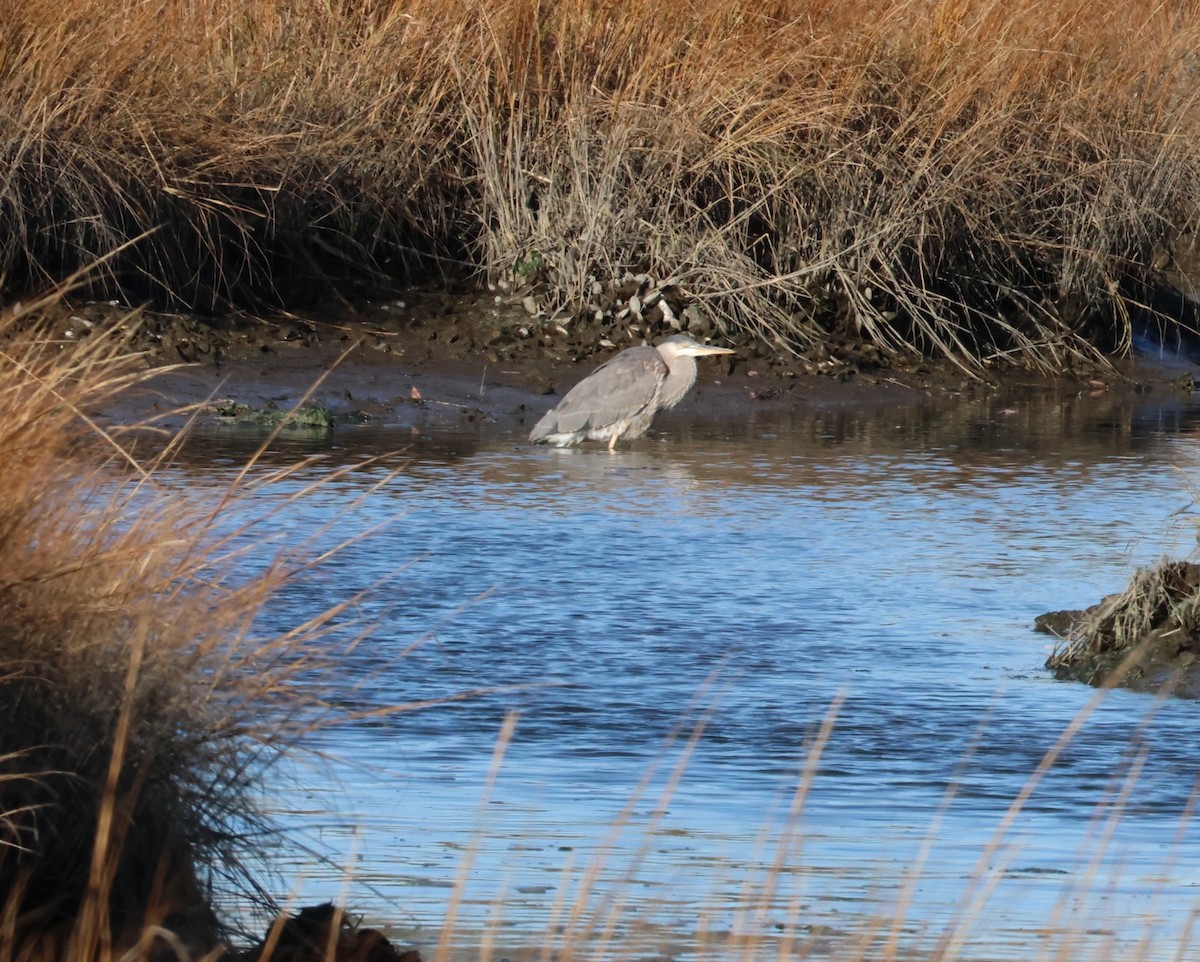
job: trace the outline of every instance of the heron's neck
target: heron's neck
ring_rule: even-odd
[[[660,394],[662,408],[671,408],[678,404],[691,388],[697,379],[697,366],[695,360],[690,356],[679,356],[668,361],[668,374]]]

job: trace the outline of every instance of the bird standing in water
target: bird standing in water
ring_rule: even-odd
[[[586,440],[608,440],[611,451],[620,438],[635,438],[645,434],[659,411],[669,409],[679,403],[695,383],[697,368],[694,357],[733,354],[734,350],[701,344],[688,334],[673,335],[655,347],[642,346],[626,349],[599,367],[570,390],[558,405],[546,414],[531,431],[530,440],[565,447]]]

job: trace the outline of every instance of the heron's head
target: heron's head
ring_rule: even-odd
[[[732,349],[703,344],[686,334],[677,334],[666,339],[657,345],[657,349],[665,358],[680,357],[684,356],[693,357],[715,355],[727,355],[737,353]]]

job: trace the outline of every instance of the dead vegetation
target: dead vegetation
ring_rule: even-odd
[[[1200,695],[1200,689],[1190,677],[1200,655],[1200,565],[1186,561],[1164,561],[1152,567],[1137,569],[1125,590],[1109,596],[1085,611],[1049,613],[1038,618],[1038,628],[1058,635],[1061,641],[1047,661],[1047,666],[1065,677],[1075,677],[1094,685],[1126,684],[1149,689],[1165,687],[1185,694]]]
[[[210,907],[213,892],[240,892],[271,905],[250,866],[269,823],[259,812],[259,788],[271,761],[313,727],[336,717],[328,696],[338,674],[332,668],[352,637],[328,634],[332,619],[353,621],[351,597],[282,634],[262,634],[253,621],[268,597],[311,565],[303,546],[281,545],[274,561],[247,574],[238,568],[249,530],[225,524],[222,509],[260,482],[245,477],[214,506],[158,487],[155,461],[136,460],[121,436],[100,430],[87,415],[93,404],[147,376],[119,341],[98,337],[65,351],[63,344],[22,334],[18,317],[9,312],[0,323],[0,659],[0,959],[109,959],[138,945],[147,958],[163,948],[168,957],[197,957],[219,946],[226,931]]]
[[[746,331],[772,350],[803,355],[815,364],[851,344],[881,363],[908,356],[947,356],[972,369],[1013,364],[1058,372],[1128,351],[1139,326],[1191,327],[1193,308],[1161,285],[1194,232],[1199,175],[1195,5],[969,0],[718,2],[678,3],[500,0],[465,6],[443,0],[179,4],[73,0],[65,4],[4,2],[1,43],[0,274],[11,292],[40,286],[141,236],[109,262],[95,289],[201,309],[295,299],[347,280],[482,274],[558,323],[596,317],[616,341],[682,326],[701,334]]]

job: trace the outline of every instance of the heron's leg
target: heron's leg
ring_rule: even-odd
[[[610,436],[610,440],[608,446],[608,450],[611,451],[615,450],[615,446],[619,436],[619,432],[614,431],[614,433]]]

